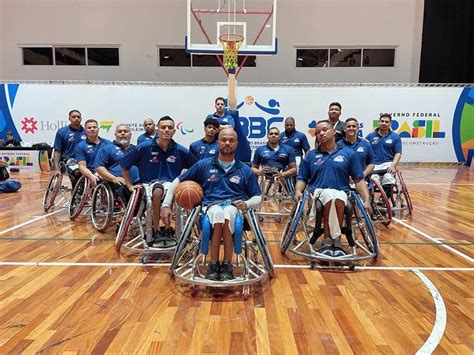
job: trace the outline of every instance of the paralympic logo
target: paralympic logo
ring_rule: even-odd
[[[179,122],[176,127],[181,133],[183,135],[184,135],[195,132],[194,131],[194,129],[186,129],[184,126],[183,122]]]

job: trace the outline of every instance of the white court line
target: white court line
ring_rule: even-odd
[[[154,263],[145,264],[138,262],[129,262],[131,263],[123,262],[46,262],[24,261],[0,261],[0,266],[49,266],[94,267],[122,267],[137,266],[160,267],[167,267],[171,266],[171,263]],[[407,267],[399,266],[356,266],[356,270],[408,271],[467,271],[474,272],[474,268],[444,267],[417,267],[411,266]],[[274,268],[301,269],[309,269],[311,265],[307,264],[304,265],[278,264]],[[326,267],[316,267],[316,269],[331,269]]]
[[[432,237],[426,233],[423,232],[397,218],[392,218],[394,221],[411,230],[425,238],[432,241],[437,244],[444,248],[461,257],[467,260],[472,263],[474,262],[473,258],[467,255],[448,245],[447,245],[440,241],[436,238]]]
[[[430,335],[422,347],[417,351],[417,355],[431,354],[435,350],[443,336],[446,326],[447,317],[445,304],[443,299],[440,293],[434,284],[424,274],[416,270],[412,270],[424,283],[429,290],[432,296],[434,302],[435,308],[435,323],[433,327],[432,331]]]
[[[44,216],[40,216],[36,218],[34,218],[28,221],[22,223],[10,228],[3,231],[0,231],[0,235],[2,235],[6,233],[24,226],[30,224],[39,220],[63,211],[63,209],[59,209],[59,210],[53,212],[45,215]]]
[[[406,182],[407,185],[434,185],[439,186],[437,185],[446,186],[474,186],[474,183],[431,183],[413,182]]]

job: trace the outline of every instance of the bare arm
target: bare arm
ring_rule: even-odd
[[[96,171],[101,178],[107,181],[117,184],[121,185],[125,185],[126,183],[125,179],[124,178],[115,176],[108,171],[105,167],[101,166],[96,168]]]
[[[401,155],[400,153],[396,153],[393,160],[392,164],[390,166],[387,170],[389,173],[395,172],[399,163],[401,159]]]
[[[61,156],[61,152],[56,150],[54,150],[53,157],[52,161],[53,167],[52,166],[53,170],[52,173],[57,174],[61,173],[60,172],[59,164]]]
[[[363,173],[364,173],[364,177],[366,177],[370,176],[374,169],[375,164],[368,164],[364,170]]]
[[[364,204],[364,206],[369,213],[371,213],[370,197],[366,182],[362,179],[361,179],[356,182],[355,183],[357,192],[358,192],[362,199]]]
[[[126,186],[130,189],[128,190],[132,190],[133,186],[133,183],[130,177],[129,171],[123,168],[121,168],[121,172],[123,177],[125,181]]]
[[[297,182],[295,188],[295,197],[294,197],[296,201],[300,201],[299,200],[301,197],[306,186],[307,185],[305,181],[301,180],[297,180]]]
[[[80,161],[78,162],[79,166],[79,171],[80,171],[82,175],[86,176],[89,180],[91,184],[92,187],[95,187],[97,184],[97,180],[96,178],[91,171],[87,168],[86,161]]]
[[[228,103],[229,109],[234,110],[235,110],[237,106],[236,93],[236,81],[235,74],[230,74],[229,72],[228,79]]]

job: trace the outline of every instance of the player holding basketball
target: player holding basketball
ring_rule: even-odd
[[[316,128],[316,138],[319,144],[318,148],[310,151],[301,164],[298,172],[295,197],[298,202],[306,186],[315,199],[313,206],[318,199],[323,206],[324,239],[319,252],[327,256],[341,257],[345,255],[341,240],[341,226],[343,222],[345,206],[347,202],[347,194],[350,189],[348,179],[352,178],[357,190],[361,196],[365,207],[370,213],[370,201],[369,194],[366,184],[363,180],[364,175],[359,160],[354,152],[350,149],[337,146],[335,138],[336,131],[329,120],[324,120],[317,123]]]
[[[205,136],[201,139],[195,142],[191,143],[189,150],[198,160],[214,156],[218,153],[218,148],[216,140],[219,129],[219,123],[217,119],[213,118],[207,118],[204,122],[204,128]]]
[[[133,181],[129,171],[134,164],[138,169],[141,183],[149,183],[153,184],[152,191],[153,225],[154,223],[153,241],[147,240],[148,246],[159,247],[173,247],[176,243],[170,225],[170,219],[168,215],[163,220],[165,227],[160,229],[160,216],[161,202],[165,192],[171,182],[181,173],[183,169],[188,169],[196,163],[196,158],[184,147],[174,141],[173,137],[176,131],[174,120],[169,116],[163,116],[158,122],[158,138],[144,142],[136,147],[131,147],[120,161],[120,165],[122,169],[122,174],[131,192],[134,188]]]
[[[306,155],[310,149],[310,146],[307,138],[305,134],[296,130],[295,127],[295,119],[292,117],[287,117],[284,122],[285,126],[285,131],[280,134],[280,143],[293,147],[296,161],[297,168],[298,167],[304,155]]]
[[[144,121],[143,125],[145,130],[145,132],[138,137],[137,141],[137,145],[143,142],[148,140],[152,140],[156,135],[156,131],[154,121],[150,118],[146,118]]]
[[[232,262],[234,221],[239,210],[258,208],[261,202],[261,192],[256,179],[249,166],[236,159],[235,155],[238,143],[237,134],[232,128],[223,128],[218,135],[218,142],[219,152],[218,156],[198,161],[194,166],[174,180],[170,186],[163,204],[162,216],[167,219],[171,214],[170,207],[176,187],[181,181],[190,180],[194,181],[202,186],[204,194],[203,204],[209,207],[207,211],[213,230],[210,252],[211,261],[208,266],[206,278],[215,281],[219,280],[224,281],[234,279]],[[224,243],[224,257],[221,265],[219,259],[221,239]]]
[[[373,132],[367,135],[366,139],[368,140],[372,147],[374,154],[374,171],[387,171],[383,175],[381,183],[386,193],[388,198],[391,198],[393,193],[393,186],[396,182],[395,178],[395,174],[402,155],[402,142],[398,134],[390,130],[392,118],[390,114],[385,113],[380,116],[379,121],[379,127]],[[378,181],[380,181],[380,177],[377,173],[371,176]]]

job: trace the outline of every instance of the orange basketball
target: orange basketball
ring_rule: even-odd
[[[177,187],[175,191],[175,201],[181,208],[189,210],[192,209],[201,203],[203,198],[203,191],[200,185],[193,181],[182,181]]]

